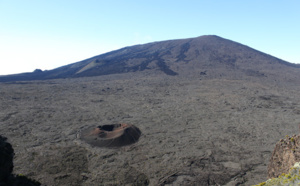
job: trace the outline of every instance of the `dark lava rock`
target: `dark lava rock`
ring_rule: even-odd
[[[1,184],[1,183],[7,181],[12,172],[13,168],[13,161],[14,151],[11,145],[7,142],[5,137],[0,136],[0,186]]]
[[[10,143],[6,142],[6,138],[0,135],[0,186],[19,186],[23,185],[30,186],[36,186],[41,185],[40,183],[34,180],[30,179],[23,175],[14,175],[12,174],[13,168],[13,163],[14,151]]]

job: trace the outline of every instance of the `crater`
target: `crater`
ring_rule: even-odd
[[[128,145],[135,143],[140,139],[141,133],[140,129],[133,125],[129,124],[122,123],[120,124],[116,124],[102,125],[95,128],[91,127],[81,131],[80,135],[80,139],[85,142],[93,146],[100,147],[120,147]]]

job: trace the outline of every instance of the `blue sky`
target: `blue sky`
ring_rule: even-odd
[[[177,0],[153,0],[149,1],[127,0],[29,0],[0,0],[0,75],[25,72],[30,72],[36,69],[48,70],[78,61],[113,50],[132,45],[164,40],[197,37],[203,35],[216,35],[244,44],[261,51],[293,63],[300,63],[300,1],[296,0],[285,1],[281,0],[208,0],[204,1],[200,0],[181,1]]]

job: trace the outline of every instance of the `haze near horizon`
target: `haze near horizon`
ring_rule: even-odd
[[[90,0],[86,1],[60,1],[56,0],[44,2],[30,0],[25,2],[20,0],[0,1],[0,50],[0,75],[28,72],[32,72],[36,69],[48,70],[79,61],[104,53],[127,46],[165,40],[197,37],[203,35],[215,35],[241,43],[258,50],[292,63],[300,63],[300,57],[298,52],[300,48],[300,27],[297,23],[300,17],[300,13],[297,9],[300,5],[298,1],[283,2],[278,0],[274,1],[252,1],[247,2],[233,1],[219,2],[191,1],[183,3],[179,1],[152,1],[148,3],[136,1],[112,1],[106,2]]]

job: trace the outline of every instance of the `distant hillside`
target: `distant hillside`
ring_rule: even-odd
[[[68,78],[95,76],[142,71],[146,71],[150,73],[158,73],[171,76],[182,75],[208,75],[212,77],[231,77],[234,75],[235,77],[248,76],[265,76],[269,74],[276,74],[285,69],[294,71],[295,68],[299,71],[300,65],[290,63],[263,53],[241,44],[216,36],[202,36],[194,38],[155,42],[146,44],[127,47],[90,58],[82,61],[64,66],[51,70],[46,71],[36,70],[34,72],[10,75],[4,76],[0,76],[0,81],[43,80],[47,79]]]

